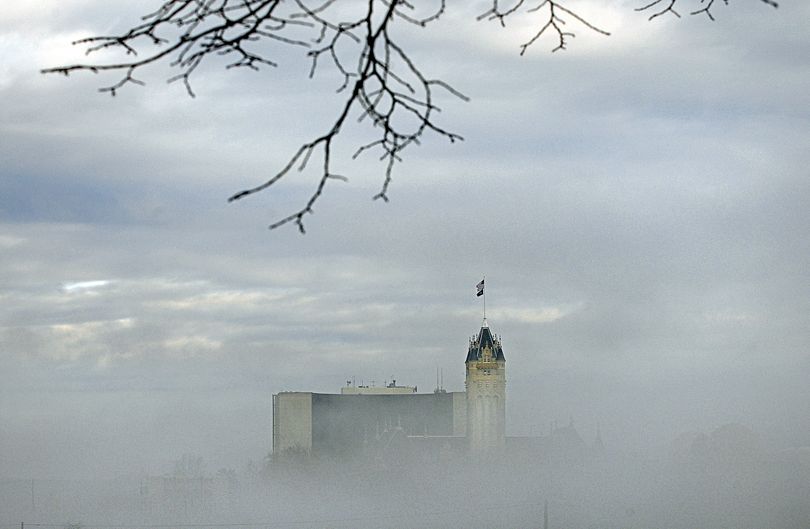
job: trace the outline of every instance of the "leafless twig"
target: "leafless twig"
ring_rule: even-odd
[[[524,55],[528,48],[533,45],[548,29],[557,35],[557,45],[550,51],[554,52],[566,49],[569,38],[574,38],[575,34],[570,31],[566,31],[562,28],[566,23],[564,16],[570,17],[591,30],[606,36],[611,34],[599,28],[581,16],[564,6],[560,0],[543,0],[538,4],[525,10],[529,13],[537,12],[547,7],[547,17],[536,33],[526,42],[520,46],[520,55]],[[501,8],[499,0],[493,0],[492,5],[488,10],[477,17],[478,20],[496,20],[505,28],[507,18],[517,13],[525,4],[525,0],[518,0],[509,8]]]
[[[647,11],[652,13],[648,20],[652,20],[667,13],[671,13],[680,19],[681,15],[674,9],[679,0],[655,0],[647,4],[634,9],[640,12]],[[690,12],[691,15],[697,15],[703,13],[707,15],[710,20],[715,20],[711,10],[716,0],[698,0],[703,7]],[[762,2],[775,8],[779,5],[773,0],[759,0]],[[722,0],[725,5],[729,5],[729,0]]]

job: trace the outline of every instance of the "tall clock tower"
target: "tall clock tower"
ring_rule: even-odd
[[[467,434],[470,450],[477,452],[500,450],[505,446],[505,359],[499,337],[492,333],[485,318],[477,336],[470,340],[466,362]]]

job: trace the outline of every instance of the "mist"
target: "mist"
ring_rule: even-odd
[[[768,450],[757,433],[739,424],[724,425],[709,432],[685,432],[662,451],[630,451],[615,439],[602,438],[600,443],[579,438],[568,423],[542,439],[544,450],[509,448],[505,453],[484,455],[447,451],[407,451],[387,446],[385,453],[370,457],[336,458],[299,455],[245,462],[240,468],[216,468],[216,463],[186,453],[158,474],[123,474],[116,477],[77,479],[2,479],[0,491],[5,527],[17,527],[9,520],[35,520],[24,525],[103,527],[227,526],[276,527],[540,527],[547,516],[548,527],[739,527],[806,528],[810,513],[807,485],[810,481],[810,448]]]

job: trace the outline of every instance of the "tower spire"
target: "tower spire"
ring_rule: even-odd
[[[466,433],[470,449],[477,452],[503,450],[505,443],[505,359],[500,340],[492,332],[485,320],[478,334],[470,342],[466,362],[466,376],[465,380],[467,409],[467,428]]]

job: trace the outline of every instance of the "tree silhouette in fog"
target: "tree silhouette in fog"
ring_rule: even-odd
[[[294,171],[302,171],[311,163],[317,163],[318,176],[312,193],[301,207],[270,225],[271,229],[293,222],[304,233],[304,217],[310,213],[330,180],[347,180],[332,169],[336,140],[350,118],[369,125],[376,131],[372,141],[355,147],[353,159],[365,154],[376,156],[384,165],[382,183],[374,198],[387,201],[394,167],[408,147],[419,144],[425,134],[452,142],[464,139],[437,121],[437,97],[448,95],[466,101],[467,96],[443,80],[428,75],[414,59],[408,44],[393,33],[398,24],[426,28],[447,12],[446,0],[168,0],[123,34],[89,37],[73,43],[88,46],[87,53],[109,50],[123,51],[125,58],[119,62],[78,64],[47,68],[42,72],[68,74],[78,71],[114,71],[122,74],[113,84],[99,89],[112,95],[131,84],[144,84],[135,76],[141,68],[165,60],[177,73],[168,79],[183,83],[190,96],[194,96],[190,78],[205,60],[223,55],[228,61],[227,68],[277,67],[278,56],[301,51],[303,59],[310,62],[310,78],[325,62],[337,70],[340,80],[337,91],[342,96],[322,132],[302,143],[265,181],[230,196],[230,202],[269,188]],[[610,35],[585,15],[568,7],[568,0],[503,1],[493,0],[476,19],[506,25],[520,16],[537,16],[539,21],[518,48],[521,56],[545,36],[552,52],[567,49],[576,29]],[[636,8],[653,19],[666,15],[681,17],[682,4],[691,15],[705,15],[713,20],[719,0],[656,0]],[[758,0],[776,8],[772,0]]]

